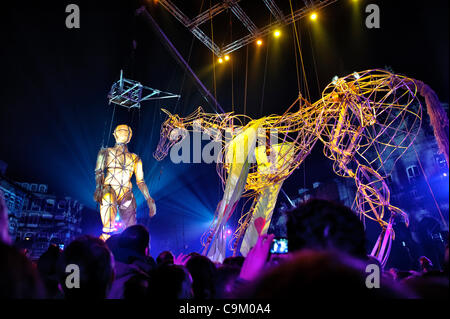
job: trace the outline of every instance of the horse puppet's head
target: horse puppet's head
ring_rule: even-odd
[[[183,123],[183,119],[177,115],[173,115],[168,111],[164,109],[160,109],[169,116],[163,123],[161,127],[160,134],[160,139],[156,149],[153,155],[156,160],[161,161],[167,156],[169,151],[172,146],[181,141],[186,137],[188,133],[184,127]]]

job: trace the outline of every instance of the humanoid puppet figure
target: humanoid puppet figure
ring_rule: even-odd
[[[104,240],[108,239],[115,228],[115,222],[117,211],[119,209],[119,214],[126,227],[136,224],[136,202],[132,190],[131,178],[134,172],[136,179],[136,183],[147,202],[149,209],[149,214],[152,218],[156,213],[156,208],[155,203],[149,192],[144,180],[143,168],[141,159],[135,154],[128,151],[126,144],[131,140],[132,132],[131,128],[126,125],[118,125],[114,131],[113,135],[116,141],[116,145],[111,148],[102,148],[98,155],[95,171],[96,181],[96,189],[94,195],[94,200],[100,204],[100,212],[103,225],[102,234],[100,238]],[[106,177],[103,175],[106,168]]]

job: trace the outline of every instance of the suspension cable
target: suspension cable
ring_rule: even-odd
[[[431,195],[438,211],[443,223],[445,227],[448,227],[447,223],[443,215],[438,203],[436,199],[433,191],[430,184],[427,176],[421,162],[414,144],[412,144],[412,147],[414,151],[418,162],[425,180],[428,187]]]
[[[247,115],[246,106],[247,108],[247,92],[248,70],[248,45],[246,48],[246,63],[245,74],[244,99],[244,115]]]
[[[293,21],[295,36],[296,40],[300,57],[301,64],[303,73],[305,86],[307,95],[308,96],[308,100],[310,100],[310,95],[308,86],[307,81],[306,74],[304,66],[303,56],[302,55],[300,41],[299,36],[299,32],[298,34],[296,23],[294,19],[294,13],[291,0],[289,0],[290,7],[291,11],[291,15],[294,22]]]

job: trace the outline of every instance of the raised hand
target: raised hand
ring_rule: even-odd
[[[260,236],[256,244],[249,252],[246,257],[240,272],[240,278],[250,281],[256,278],[264,268],[274,236],[273,234],[268,235],[266,234]]]

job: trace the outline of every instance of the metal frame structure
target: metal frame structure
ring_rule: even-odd
[[[108,96],[109,103],[113,103],[127,108],[129,109],[134,108],[140,108],[140,102],[143,101],[163,99],[174,98],[179,98],[181,95],[177,95],[167,92],[165,92],[142,85],[141,83],[130,79],[123,78],[123,72],[121,69],[120,78],[118,81],[113,84]]]
[[[159,3],[187,28],[191,31],[193,35],[208,47],[217,57],[221,57],[239,49],[256,40],[257,38],[266,36],[276,28],[291,24],[305,16],[312,11],[318,10],[328,5],[338,0],[304,0],[305,6],[289,14],[284,14],[277,5],[274,0],[262,0],[274,18],[275,21],[259,29],[238,3],[242,0],[224,0],[208,9],[191,20],[170,0],[160,0]],[[227,9],[229,9],[241,22],[249,32],[249,34],[237,40],[220,47],[198,27]]]
[[[167,36],[159,26],[145,7],[145,5],[136,10],[136,15],[144,18],[151,27],[161,42],[179,65],[190,75],[200,92],[204,98],[212,107],[216,112],[220,111],[221,113],[225,113],[222,107],[214,97],[200,80],[195,73],[170,40]]]

